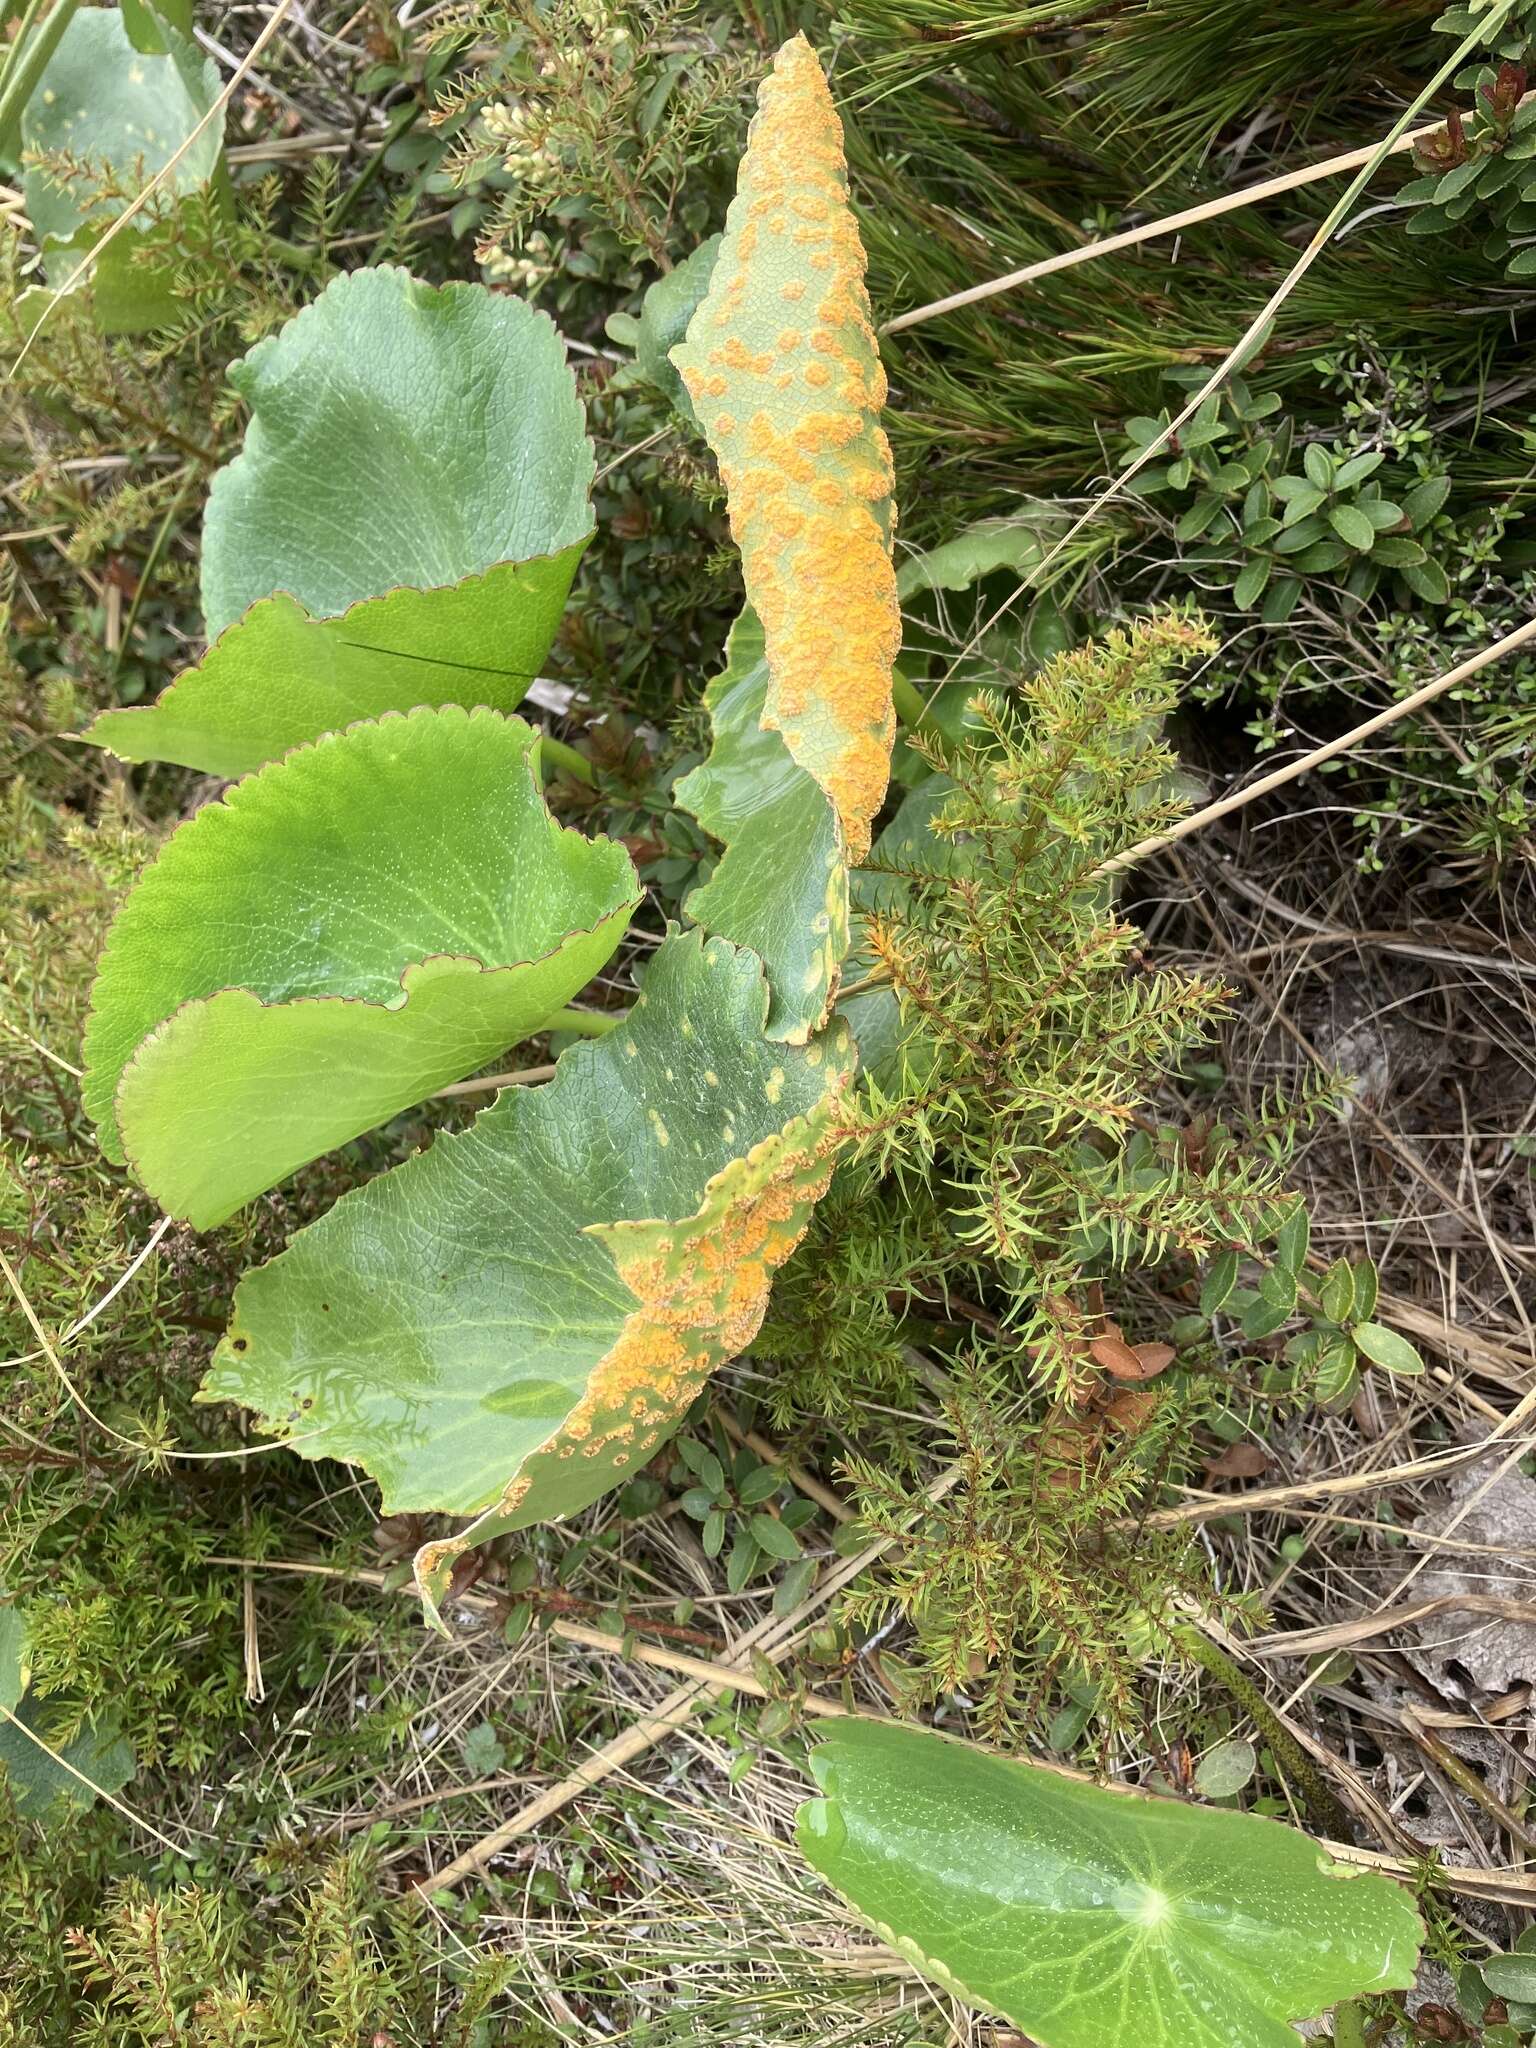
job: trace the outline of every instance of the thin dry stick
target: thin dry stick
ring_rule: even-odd
[[[1308,1656],[1360,1643],[1450,1612],[1463,1612],[1526,1625],[1536,1622],[1536,1604],[1496,1595],[1457,1593],[1388,1607],[1360,1620],[1325,1625],[1253,1638],[1244,1645],[1245,1655],[1264,1657]]]
[[[1444,1316],[1385,1289],[1378,1296],[1378,1307],[1388,1319],[1450,1353],[1460,1355],[1492,1382],[1510,1387],[1516,1378],[1527,1379],[1536,1361],[1529,1351],[1459,1328]]]
[[[39,1342],[41,1355],[45,1357],[70,1398],[85,1417],[113,1441],[142,1457],[183,1461],[218,1462],[259,1457],[273,1451],[291,1447],[301,1439],[292,1437],[271,1443],[227,1451],[186,1451],[145,1444],[122,1434],[101,1418],[88,1404],[59,1358],[58,1352],[39,1319],[4,1251],[0,1249],[0,1272],[16,1299]]]
[[[700,1670],[713,1691],[719,1691],[718,1666],[650,1645],[636,1645],[579,1624],[556,1622],[551,1631],[576,1644],[673,1670]],[[1536,1900],[1536,1877],[1502,1880],[1485,1870],[1442,1867],[1438,1874],[1452,1889],[1477,1897],[1528,1905]],[[418,1810],[451,1798],[516,1786],[524,1781],[515,1776],[451,1786],[376,1809],[364,1818],[367,1824],[382,1816]],[[208,1562],[237,1565],[255,1564],[268,1571],[307,1572],[383,1587],[384,1573],[297,1562],[215,1557]],[[1405,1878],[1414,1877],[1418,1867],[1409,1861],[1326,1840],[1319,1844],[1338,1860]],[[798,1698],[799,1707],[815,1716],[885,1720],[889,1718],[867,1708],[849,1709],[841,1701],[811,1693]],[[770,1689],[749,1672],[731,1674],[729,1689],[767,1698]],[[1035,1767],[1081,1782],[1096,1782],[1087,1774],[1057,1763],[1034,1760]],[[461,1596],[463,1604],[492,1606],[492,1600],[471,1593]],[[1268,1639],[1259,1639],[1244,1646],[1249,1653],[1264,1652]],[[1461,1725],[1464,1717],[1446,1716],[1447,1724]],[[394,1589],[403,1595],[415,1596],[408,1585]]]
[[[221,115],[294,4],[294,0],[277,0],[277,4],[252,46],[209,109],[183,141],[69,276],[64,285],[54,290],[11,368],[13,377],[57,305],[87,276],[98,262],[104,249],[129,225],[214,120]]]
[[[7,1707],[0,1705],[0,1719],[17,1730],[48,1757],[58,1767],[128,1820],[132,1825],[150,1836],[178,1857],[193,1857],[196,1853],[195,1847],[184,1843],[179,1844],[160,1832],[152,1823],[76,1767],[65,1755],[57,1751]]]
[[[472,1094],[491,1092],[507,1086],[528,1086],[546,1082],[554,1076],[557,1067],[550,1063],[463,1081],[435,1090],[433,1099],[457,1097]]]
[[[713,1660],[567,1620],[553,1618],[545,1631],[561,1640],[631,1662],[698,1679],[717,1687],[721,1666]],[[220,1555],[208,1558],[208,1563],[236,1566],[248,1575],[255,1571],[329,1577],[410,1598],[420,1598],[409,1582],[390,1588],[383,1572],[364,1568],[352,1570],[299,1560],[263,1560]],[[795,1694],[796,1707],[813,1716],[887,1718],[870,1710],[850,1709],[843,1701],[815,1693]],[[730,1688],[761,1698],[773,1697],[771,1689],[752,1672],[732,1673]],[[470,1592],[458,1597],[461,1604],[491,1610],[498,1604],[494,1597]],[[484,1780],[476,1786],[452,1788],[457,1793],[526,1780]],[[429,1805],[436,1795],[429,1794],[407,1805]],[[393,1806],[384,1811],[404,1810]]]
[[[1421,1478],[1434,1478],[1485,1457],[1506,1440],[1511,1440],[1536,1410],[1536,1393],[1534,1389],[1483,1439],[1474,1444],[1456,1447],[1438,1455],[1364,1473],[1341,1474],[1235,1494],[1198,1496],[1179,1506],[1158,1510],[1144,1516],[1122,1518],[1114,1526],[1127,1529],[1163,1528],[1195,1523],[1234,1513],[1247,1513],[1288,1506],[1310,1499],[1345,1496]]]
[[[1147,838],[1100,864],[1094,871],[1093,879],[1113,874],[1182,839],[1344,753],[1444,694],[1451,688],[1536,638],[1535,617],[1439,676],[1409,696],[1298,759],[1196,811],[1165,832]]]
[[[636,1760],[666,1735],[685,1724],[698,1706],[743,1682],[744,1674],[736,1663],[754,1648],[775,1662],[781,1661],[797,1643],[803,1622],[858,1576],[897,1539],[882,1536],[837,1570],[783,1621],[769,1615],[745,1633],[733,1649],[731,1665],[713,1667],[716,1676],[692,1681],[678,1688],[574,1771],[424,1882],[418,1889],[429,1894],[451,1887],[477,1872],[510,1844],[564,1808],[579,1795]],[[934,1505],[959,1482],[964,1468],[959,1462],[947,1468],[924,1494],[924,1506]]]
[[[560,1621],[553,1624],[551,1632],[564,1641],[677,1674],[699,1679],[718,1690],[720,1666],[708,1659],[646,1643],[638,1643],[580,1623]],[[816,1693],[795,1694],[795,1707],[817,1717],[887,1718],[866,1710],[849,1708],[843,1701]],[[765,1699],[773,1696],[770,1688],[753,1674],[744,1671],[733,1675],[729,1687]]]
[[[948,313],[1068,269],[1167,236],[1332,176],[1348,173],[1366,165],[1380,144],[1370,144],[1227,194],[1108,237],[1101,238],[1046,258],[901,314],[883,324],[880,334],[893,334]],[[1408,132],[1390,143],[1384,155],[1406,151],[1436,132],[1440,124],[1433,123]]]
[[[1536,1876],[1462,1866],[1435,1865],[1435,1878],[1465,1897],[1531,1910],[1536,1904]],[[1326,1840],[1320,1844],[1337,1862],[1399,1878],[1413,1885],[1423,1881],[1424,1858],[1407,1859]]]

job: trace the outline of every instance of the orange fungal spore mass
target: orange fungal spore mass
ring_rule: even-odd
[[[762,721],[782,734],[792,757],[822,787],[836,812],[850,862],[862,860],[887,785],[892,741],[891,673],[901,639],[891,548],[893,520],[891,452],[877,419],[887,394],[865,291],[865,258],[848,200],[841,127],[818,60],[803,36],[784,46],[764,86],[714,275],[685,342],[674,354],[724,478],[749,601],[763,623],[770,680]],[[784,306],[797,305],[806,325],[785,325]]]

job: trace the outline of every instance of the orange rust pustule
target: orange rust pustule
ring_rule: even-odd
[[[596,1461],[615,1480],[642,1465],[673,1430],[715,1369],[748,1347],[763,1319],[773,1275],[800,1242],[812,1210],[830,1179],[835,1143],[823,1112],[776,1136],[720,1178],[716,1195],[695,1217],[678,1224],[639,1223],[610,1226],[604,1232],[620,1275],[637,1302],[555,1439],[528,1459],[522,1478],[535,1488],[564,1461]]]
[[[770,681],[762,722],[781,732],[792,758],[823,787],[838,817],[850,861],[862,860],[888,781],[892,738],[891,673],[901,640],[892,553],[891,452],[877,419],[887,393],[865,289],[865,258],[848,198],[841,127],[818,60],[802,35],[781,49],[763,89],[710,289],[674,355],[724,478],[749,601],[763,622]]]
[[[713,1372],[748,1347],[762,1323],[774,1274],[800,1243],[814,1207],[830,1181],[840,1141],[829,1116],[852,1068],[837,1077],[822,1108],[796,1120],[717,1176],[699,1213],[679,1223],[639,1222],[597,1226],[635,1303],[577,1403],[549,1443],[531,1454],[497,1499],[467,1530],[424,1546],[416,1555],[417,1580],[432,1602],[441,1600],[447,1572],[489,1524],[490,1532],[567,1511],[556,1502],[572,1497],[571,1473],[586,1467],[577,1489],[579,1506],[639,1468],[676,1427]]]

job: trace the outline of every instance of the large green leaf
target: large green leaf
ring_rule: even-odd
[[[731,631],[724,670],[705,691],[715,739],[708,760],[677,784],[674,797],[726,846],[712,877],[686,899],[686,915],[707,929],[752,948],[766,964],[771,992],[769,1034],[800,1042],[820,1022],[834,989],[849,940],[849,883],[836,817],[820,786],[793,761],[780,734],[762,721],[769,678],[761,624],[746,610]]]
[[[755,944],[772,934],[773,1034],[800,1043],[826,1014],[847,929],[847,865],[863,857],[889,780],[892,737],[891,678],[901,631],[891,559],[891,462],[878,418],[886,391],[864,287],[864,255],[848,199],[841,129],[819,63],[802,35],[781,48],[764,87],[709,287],[674,358],[723,475],[749,603],[763,627],[763,673],[750,676],[742,646],[711,694],[716,749],[682,797],[715,830],[753,839],[690,904],[690,914],[733,939]],[[767,775],[777,815],[796,823],[795,858],[768,858],[768,817],[753,784]],[[817,863],[810,929],[797,944],[788,934],[807,909],[802,849]],[[780,744],[768,749],[753,736],[759,727]]]
[[[87,1030],[85,1100],[110,1158],[128,1157],[166,1208],[207,1226],[302,1164],[479,1066],[550,1018],[611,956],[639,893],[624,849],[559,827],[547,812],[537,783],[536,732],[519,720],[451,707],[392,716],[320,739],[236,786],[178,830],[122,908],[103,955]]]
[[[317,617],[332,617],[396,587],[433,591],[502,564],[550,554],[584,540],[591,530],[592,449],[561,339],[547,316],[516,298],[465,283],[433,288],[388,265],[336,277],[316,301],[230,368],[229,377],[252,411],[242,452],[214,476],[204,526],[201,582],[208,631],[216,636],[265,595],[286,590]]]
[[[797,1834],[806,1857],[892,1945],[957,1995],[1012,2022],[1045,2048],[1296,2048],[1296,2034],[1286,2023],[1354,1995],[1411,1986],[1422,1928],[1409,1898],[1385,1878],[1348,1872],[1300,1833],[1264,1818],[1108,1790],[918,1729],[851,1719],[837,1724],[810,1757],[823,1797],[801,1808]]]
[[[46,272],[54,287],[67,285],[86,262],[105,229],[175,156],[219,97],[217,70],[177,28],[140,7],[137,15],[153,32],[154,48],[136,48],[126,17],[115,8],[88,7],[71,18],[23,116],[24,191],[29,217],[43,249]],[[220,112],[182,156],[132,225],[114,238],[94,268],[90,287],[97,321],[109,331],[131,332],[162,323],[176,311],[169,275],[176,258],[176,202],[208,185],[218,167],[225,123]]]
[[[423,1555],[418,1571],[429,1596],[440,1593],[449,1561],[474,1536],[575,1512],[640,1464],[677,1426],[713,1369],[749,1344],[760,1322],[772,1273],[792,1251],[831,1169],[835,1109],[851,1068],[851,1046],[841,1025],[812,1046],[789,1050],[763,1038],[766,990],[754,956],[696,934],[670,936],[652,960],[628,1025],[565,1053],[548,1088],[505,1091],[473,1126],[344,1198],[272,1263],[243,1279],[202,1398],[241,1400],[304,1453],[361,1463],[381,1484],[386,1511],[440,1510],[482,1517],[472,1531]]]
[[[0,1711],[18,1706],[29,1681],[29,1667],[27,1657],[27,1629],[20,1610],[0,1593]]]
[[[504,565],[437,591],[402,589],[361,601],[336,618],[317,620],[289,595],[264,598],[216,640],[199,665],[181,675],[152,705],[107,711],[81,737],[131,761],[168,760],[234,779],[327,731],[389,712],[458,702],[508,711],[520,703],[549,650],[584,542],[553,555]]]
[[[426,704],[515,708],[546,658],[591,527],[592,450],[562,341],[547,317],[518,300],[463,283],[435,289],[392,267],[340,276],[313,304],[229,371],[252,410],[243,452],[215,476],[204,524],[203,591],[212,648],[152,705],[104,713],[83,737],[132,760],[164,759],[234,777],[345,723]]]
[[[109,1711],[97,1717],[64,1742],[56,1734],[63,1708],[29,1695],[0,1719],[0,1779],[7,1781],[20,1813],[30,1819],[46,1818],[64,1805],[89,1806],[97,1792],[115,1793],[133,1775],[135,1761],[131,1745],[121,1736],[116,1719]]]

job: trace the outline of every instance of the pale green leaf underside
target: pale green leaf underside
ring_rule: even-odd
[[[130,761],[166,760],[232,780],[327,732],[392,711],[454,703],[510,711],[520,703],[550,649],[585,542],[580,539],[553,556],[497,566],[460,582],[430,590],[399,589],[360,602],[339,617],[317,620],[287,594],[260,600],[223,633],[196,667],[182,674],[152,705],[103,712],[81,737]]]
[[[432,288],[395,267],[380,267],[336,277],[316,301],[229,369],[230,378],[252,409],[242,453],[214,477],[204,524],[202,583],[208,632],[215,637],[262,597],[286,591],[317,617],[337,617],[359,601],[400,588],[426,592],[497,566],[559,553],[590,533],[593,454],[563,343],[548,317],[517,299],[465,283]]]
[[[14,1708],[19,1702],[27,1686],[29,1676],[26,1624],[18,1608],[0,1596],[0,1708]]]
[[[506,1091],[473,1125],[345,1198],[238,1288],[231,1328],[215,1355],[202,1398],[241,1400],[306,1455],[361,1463],[381,1485],[386,1510],[501,1511],[505,1528],[576,1511],[641,1462],[679,1422],[710,1370],[756,1334],[770,1270],[794,1245],[825,1172],[825,1120],[851,1065],[846,1035],[794,1051],[763,1039],[766,994],[758,961],[721,941],[672,935],[653,957],[629,1025],[565,1053],[548,1088]]]
[[[328,736],[238,784],[179,830],[127,900],[104,949],[86,1035],[85,1100],[110,1157],[128,1155],[164,1206],[205,1226],[292,1170],[494,1057],[558,1010],[612,955],[639,889],[623,848],[563,829],[549,816],[537,784],[533,729],[491,711],[446,708],[390,717]]]
[[[166,167],[219,96],[216,67],[175,31],[166,30],[167,55],[136,51],[117,8],[85,8],[71,19],[26,109],[22,127],[23,154],[70,156],[82,167],[77,176],[34,163],[23,176],[27,211],[37,236],[68,240],[85,225],[98,227],[122,211],[123,201],[101,196],[104,174],[135,192]],[[223,117],[216,117],[157,189],[167,195],[196,191],[212,177],[222,145]]]
[[[647,289],[642,304],[635,347],[636,366],[668,399],[683,418],[693,423],[696,416],[679,372],[670,359],[671,349],[683,342],[692,316],[706,293],[722,237],[717,233],[695,248],[685,260],[660,277]]]
[[[1303,1835],[1268,1819],[1121,1794],[999,1757],[926,1731],[852,1720],[838,1725],[812,1753],[811,1766],[825,1796],[802,1807],[797,1834],[807,1859],[903,1954],[972,2003],[1003,2015],[1045,2048],[1104,2048],[1110,2041],[1145,2048],[1297,2048],[1287,2022],[1352,1996],[1411,1985],[1422,1929],[1409,1897],[1383,1877],[1346,1874]]]
[[[676,785],[676,801],[727,847],[709,881],[689,895],[684,910],[696,924],[755,950],[767,968],[770,988],[769,1036],[801,1044],[824,1016],[849,939],[848,878],[835,813],[821,786],[792,759],[778,731],[763,727],[762,716],[769,679],[761,625],[749,609],[738,618],[728,641],[726,667],[705,691],[715,739],[708,759]]]

